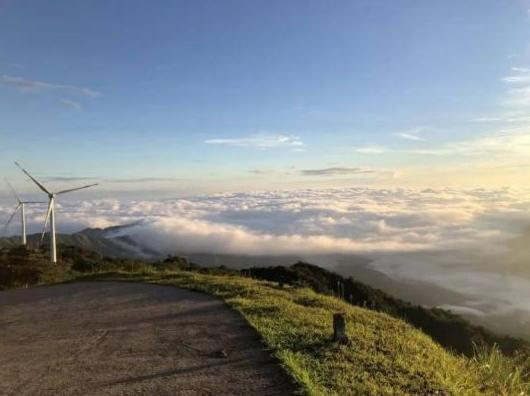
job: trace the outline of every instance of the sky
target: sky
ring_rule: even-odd
[[[113,1],[26,1],[0,0],[0,171],[23,193],[36,191],[13,165],[15,159],[55,189],[62,189],[92,181],[101,183],[97,190],[86,194],[99,197],[187,195],[218,192],[360,186],[421,187],[522,187],[530,184],[530,1],[458,0],[435,2],[413,0],[305,1],[167,1],[145,2]],[[8,196],[2,184],[0,194]]]

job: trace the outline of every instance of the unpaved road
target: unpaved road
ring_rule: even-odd
[[[88,282],[0,292],[0,395],[287,395],[292,394],[293,388],[288,378],[266,351],[256,335],[241,317],[219,300],[209,296],[168,286],[114,282]]]

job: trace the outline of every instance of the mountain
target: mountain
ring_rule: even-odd
[[[87,228],[79,232],[71,234],[57,234],[57,240],[59,245],[66,246],[72,246],[95,252],[102,256],[118,258],[140,258],[150,260],[162,257],[159,253],[145,246],[142,246],[124,232],[127,229],[137,225],[138,223],[127,224],[127,225],[104,228]],[[10,248],[19,246],[20,242],[20,237],[16,236],[0,238],[0,248]],[[28,243],[28,247],[35,249],[40,246],[41,234],[31,234],[27,236]],[[46,238],[42,247],[47,248],[47,242]]]

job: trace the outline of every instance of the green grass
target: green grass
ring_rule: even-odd
[[[426,335],[405,322],[382,313],[350,305],[336,298],[318,294],[307,288],[280,288],[272,283],[236,276],[202,274],[194,272],[179,271],[168,273],[123,274],[118,278],[170,285],[196,290],[218,296],[243,315],[249,323],[259,334],[266,345],[300,386],[300,392],[312,395],[527,395],[530,390],[527,373],[528,361],[521,357],[507,358],[496,349],[478,348],[476,356],[470,359],[452,354],[434,342]],[[343,313],[347,321],[347,331],[350,341],[346,346],[332,342],[332,315],[338,312]]]

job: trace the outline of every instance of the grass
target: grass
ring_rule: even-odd
[[[299,385],[301,394],[319,395],[529,395],[528,373],[529,363],[525,356],[506,357],[496,348],[477,347],[475,357],[471,359],[453,354],[432,341],[428,336],[404,322],[388,315],[348,304],[331,296],[320,295],[307,288],[281,288],[272,283],[238,276],[204,274],[195,272],[178,271],[174,272],[131,274],[114,274],[114,278],[176,286],[208,293],[219,297],[245,317],[248,322],[260,335],[267,346]],[[343,313],[347,321],[348,344],[343,345],[332,342],[332,315],[338,312]]]

